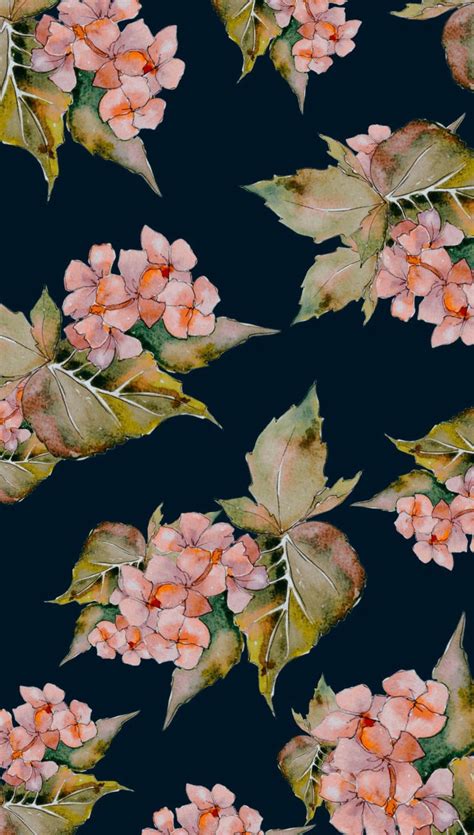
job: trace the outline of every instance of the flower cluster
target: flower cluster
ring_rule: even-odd
[[[65,273],[65,287],[69,292],[63,304],[64,313],[76,320],[64,330],[70,342],[78,350],[88,350],[88,360],[101,369],[108,367],[115,357],[122,359],[134,357],[142,353],[142,344],[138,339],[125,333],[141,319],[149,328],[161,319],[167,331],[176,338],[185,339],[189,336],[202,336],[211,334],[216,326],[213,311],[219,300],[217,289],[204,275],[194,280],[190,272],[196,265],[197,259],[190,246],[182,239],[170,244],[164,236],[145,226],[141,235],[142,250],[121,250],[118,262],[118,275],[111,272],[117,255],[110,244],[95,245],[90,249],[88,265],[76,260],[71,262]]]
[[[188,798],[191,802],[177,808],[174,814],[169,808],[163,808],[156,812],[153,817],[154,828],[146,828],[142,830],[142,835],[156,835],[157,831],[164,835],[236,835],[241,832],[247,835],[264,835],[261,829],[262,817],[258,811],[245,805],[241,806],[239,810],[234,807],[235,795],[223,785],[217,784],[210,790],[202,786],[187,784],[186,791]],[[180,827],[176,827],[175,820],[175,813]]]
[[[267,0],[268,5],[276,12],[277,23],[283,28],[289,25],[293,17],[300,25],[297,32],[301,37],[297,40],[292,49],[296,70],[303,73],[313,71],[319,74],[326,72],[333,65],[333,56],[345,57],[356,47],[353,38],[357,33],[362,21],[356,20],[347,21],[344,9],[336,8],[345,4],[346,0]]]
[[[446,483],[447,489],[458,495],[449,503],[442,499],[434,507],[428,495],[420,494],[399,499],[397,503],[398,516],[395,522],[395,526],[398,532],[407,539],[415,537],[416,542],[412,549],[422,563],[428,563],[432,560],[442,567],[452,570],[454,565],[453,554],[468,551],[468,534],[474,535],[474,467],[471,467],[464,476],[450,478]],[[471,539],[470,550],[474,552],[474,539]]]
[[[352,835],[364,832],[394,834],[397,830],[404,835],[429,835],[432,826],[444,833],[459,817],[457,811],[445,798],[453,796],[453,774],[446,768],[435,770],[424,785],[413,763],[425,755],[418,740],[436,736],[447,722],[445,712],[450,693],[444,684],[434,681],[424,682],[413,670],[398,672],[383,681],[384,695],[373,695],[367,686],[363,684],[343,690],[336,695],[337,709],[331,712],[311,731],[317,739],[335,745],[322,767],[320,796],[336,806],[330,821],[338,831]]]
[[[418,308],[418,319],[435,325],[431,341],[433,347],[452,343],[460,339],[467,345],[474,345],[474,273],[465,259],[453,262],[446,248],[460,244],[464,237],[463,231],[447,222],[442,224],[438,211],[434,209],[418,213],[417,222],[405,219],[389,230],[395,244],[385,247],[381,254],[375,285],[378,298],[392,298],[391,309],[392,315],[406,322],[416,314],[415,297],[423,298]]]
[[[94,73],[93,86],[107,90],[100,102],[99,110],[102,120],[108,123],[116,136],[123,140],[134,138],[142,128],[155,129],[163,120],[166,103],[158,94],[164,89],[176,89],[185,70],[184,62],[175,57],[177,47],[176,26],[167,27],[154,36],[142,20],[129,23],[121,31],[119,23],[136,17],[141,7],[138,0],[62,0],[57,7],[58,19],[44,14],[37,26],[35,36],[41,46],[32,52],[32,67],[35,71],[48,73],[51,80],[63,91],[71,92],[77,84],[76,69]]]
[[[19,383],[14,390],[10,392],[6,398],[0,400],[0,451],[6,450],[7,452],[14,453],[19,445],[24,442],[30,437],[31,433],[28,429],[21,427],[24,422],[24,417],[22,407],[22,398],[24,383]]]
[[[199,513],[183,513],[176,527],[161,526],[151,541],[152,555],[144,569],[126,565],[121,568],[118,583],[110,598],[110,603],[121,611],[113,621],[102,620],[87,637],[101,658],[114,659],[119,653],[124,663],[137,666],[144,659],[152,658],[159,663],[170,661],[184,669],[193,669],[211,640],[210,631],[200,617],[212,611],[211,598],[226,592],[228,608],[235,613],[242,612],[251,599],[253,591],[265,588],[268,584],[266,568],[256,565],[260,555],[258,544],[247,534],[235,540],[233,527],[226,523],[212,524],[208,517]]]
[[[69,748],[76,749],[97,735],[97,727],[91,719],[91,710],[87,704],[74,700],[67,706],[64,691],[49,682],[42,690],[36,687],[20,687],[20,693],[25,702],[13,710],[13,716],[18,725],[14,725],[11,713],[5,710],[0,710],[0,766],[4,771],[2,777],[5,782],[14,788],[21,787],[28,792],[39,792],[44,781],[53,776],[59,769],[51,753],[57,750],[60,743]]]

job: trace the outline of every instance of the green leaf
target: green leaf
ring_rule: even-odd
[[[150,518],[147,531],[148,543],[150,542],[152,538],[156,535],[163,521],[163,514],[162,509],[163,505],[161,503],[156,509]]]
[[[105,719],[96,720],[97,735],[77,749],[71,748],[61,743],[55,751],[48,749],[46,759],[52,760],[60,764],[81,772],[90,770],[103,759],[114,739],[126,723],[137,716],[138,711],[127,714]]]
[[[307,518],[309,519],[326,513],[337,507],[344,502],[353,491],[358,483],[362,475],[362,470],[350,479],[339,479],[332,487],[326,488],[316,496],[314,505],[313,505]]]
[[[279,531],[279,527],[277,521],[266,509],[263,505],[257,504],[247,497],[236,498],[238,499],[226,500],[217,500],[232,523],[242,530],[251,531],[255,533],[262,534],[278,535]]]
[[[23,148],[33,155],[41,165],[50,193],[59,172],[58,157],[57,150],[64,140],[64,129],[63,118],[70,102],[70,96],[62,91],[50,81],[47,74],[35,72],[29,68],[31,64],[31,51],[36,45],[33,35],[37,22],[33,20],[15,24],[15,28],[23,34],[14,34],[11,27],[7,25],[0,34],[0,64],[5,70],[0,92],[0,140],[6,144]],[[33,1],[23,5],[23,9],[47,5]],[[14,23],[20,13],[21,0],[18,0],[13,16]]]
[[[458,218],[458,224],[466,234],[473,234],[474,218],[470,211],[474,189],[474,154],[457,135],[441,125],[422,120],[411,122],[378,145],[371,162],[371,175],[376,188],[390,204],[399,207],[404,200],[409,204],[418,197],[433,200],[443,217],[446,213],[444,206],[455,207]],[[439,196],[443,197],[445,204],[437,201]]]
[[[324,676],[321,676],[308,707],[308,713],[306,719],[293,711],[293,717],[301,729],[309,733],[326,718],[329,713],[338,709],[334,691],[326,682]]]
[[[303,290],[300,301],[300,310],[295,320],[296,323],[306,321],[311,318],[318,318],[330,311],[339,311],[352,301],[356,301],[362,298],[367,287],[375,279],[377,260],[374,256],[361,265],[359,254],[348,247],[342,247],[331,253],[321,255],[317,257],[314,264],[307,273],[302,286]]]
[[[31,333],[39,349],[46,359],[51,360],[55,359],[60,337],[62,320],[62,315],[60,310],[50,296],[47,289],[45,287],[40,298],[33,308],[30,315],[32,324]]]
[[[5,18],[10,21],[15,23],[26,18],[35,16],[58,4],[58,0],[0,0],[0,17]]]
[[[474,239],[470,238],[466,238],[459,246],[447,248],[453,263],[455,263],[463,259],[467,260],[472,270],[474,270]]]
[[[265,54],[272,40],[280,34],[281,30],[277,24],[274,13],[264,0],[212,0],[213,6],[223,22],[230,39],[240,47],[243,58],[242,77],[249,73],[254,67],[257,58]]]
[[[326,633],[346,616],[360,598],[365,582],[365,575],[356,554],[343,534],[331,525],[315,522],[298,525],[282,538],[279,548],[268,549],[262,561],[269,573],[271,584],[254,596],[246,609],[236,617],[236,623],[246,635],[249,658],[258,668],[260,689],[271,708],[275,683],[278,675],[288,662],[309,652]]]
[[[106,795],[120,791],[124,788],[114,781],[99,781],[92,775],[77,774],[62,766],[57,773],[45,783],[33,806],[22,790],[17,790],[13,803],[11,790],[3,790],[4,796],[8,801],[8,806],[0,804],[0,831],[8,835],[68,835],[75,832],[79,826],[89,820],[96,802]]]
[[[336,236],[350,236],[359,226],[369,212],[381,203],[381,197],[366,180],[355,176],[348,176],[341,167],[330,167],[325,170],[301,169],[294,175],[282,177],[276,176],[270,181],[261,181],[245,188],[264,199],[267,206],[276,213],[284,224],[299,234],[309,236],[319,243]]]
[[[41,367],[46,361],[45,356],[41,353],[33,336],[31,326],[22,312],[13,313],[4,306],[0,304],[0,384],[12,380],[19,380]]]
[[[288,84],[297,97],[300,111],[304,112],[304,107],[306,92],[309,76],[309,72],[300,72],[296,69],[292,49],[294,45],[302,36],[297,32],[300,24],[293,18],[288,27],[272,43],[270,49],[270,56],[276,69]]]
[[[372,209],[362,221],[358,229],[353,232],[352,237],[355,242],[360,258],[362,266],[373,256],[378,256],[384,246],[388,227],[389,210],[387,204],[383,203]],[[376,269],[376,261],[373,266],[374,278]]]
[[[295,737],[281,750],[278,756],[278,764],[284,776],[289,783],[293,792],[297,798],[303,801],[306,809],[306,821],[311,820],[319,806],[323,804],[323,799],[320,795],[320,768],[322,757],[322,749],[317,740],[309,735]]]
[[[65,458],[91,456],[130,439],[147,435],[167,418],[185,414],[203,418],[211,418],[204,404],[183,394],[180,382],[159,369],[151,354],[145,352],[136,358],[113,362],[106,370],[99,372],[86,361],[86,354],[82,352],[67,356],[62,362],[50,363],[31,377],[24,388],[23,405],[26,418],[52,454]]]
[[[454,797],[448,799],[456,809],[459,815],[462,826],[456,822],[446,835],[463,835],[474,832],[474,757],[465,757],[461,759],[455,759],[448,765],[454,776]],[[438,835],[438,831],[432,826],[432,835]]]
[[[74,634],[68,653],[62,661],[61,666],[82,654],[90,650],[92,647],[88,640],[88,636],[98,623],[103,620],[114,622],[116,617],[120,613],[118,608],[113,606],[104,606],[96,604],[92,604],[85,607],[81,612],[76,622]]]
[[[443,33],[443,44],[448,64],[454,79],[459,85],[469,90],[474,90],[474,6],[470,4],[461,8],[448,18]]]
[[[433,670],[433,677],[436,681],[444,683],[450,691],[450,695],[446,713],[448,720],[441,732],[434,737],[422,741],[425,757],[415,764],[424,779],[437,768],[446,767],[453,758],[467,755],[474,751],[474,682],[471,675],[468,659],[463,646],[463,640],[465,625],[465,616],[463,615],[442,657]]]
[[[105,605],[109,602],[110,596],[116,586],[119,568],[124,565],[133,565],[142,561],[145,555],[146,544],[141,532],[132,526],[119,523],[104,522],[91,532],[85,544],[79,560],[74,567],[72,583],[67,591],[52,602],[59,604],[67,604],[75,601],[82,604],[96,602]]]
[[[390,439],[399,450],[413,456],[419,465],[432,471],[438,480],[444,483],[450,477],[464,473],[467,468],[473,464],[474,448],[474,408],[469,408],[452,419],[434,426],[427,435],[420,439],[412,441]]]
[[[19,446],[14,454],[6,453],[0,456],[0,503],[12,504],[22,500],[27,496],[43,481],[50,476],[58,460],[51,455],[43,444],[37,438],[33,433],[28,440]]]
[[[161,367],[173,372],[186,373],[195,369],[204,367],[227,351],[245,342],[250,338],[257,336],[275,335],[278,331],[238,322],[224,317],[217,318],[215,329],[211,335],[203,337],[189,337],[185,340],[176,338],[169,334],[161,321],[149,329],[145,324],[140,322],[132,328],[131,333],[141,341],[144,348],[150,350]]]
[[[339,166],[344,172],[350,176],[356,175],[362,178],[366,178],[364,171],[358,159],[351,149],[337,140],[320,133],[320,138],[328,145],[327,154],[337,161]]]
[[[404,10],[391,12],[392,15],[404,18],[418,20],[425,20],[437,17],[451,11],[459,6],[465,0],[454,0],[454,2],[439,0],[422,0],[422,2],[416,3],[408,3]]]
[[[211,642],[209,648],[204,651],[198,664],[194,669],[188,670],[176,668],[173,673],[170,697],[164,727],[165,729],[170,725],[178,710],[198,694],[203,689],[212,685],[226,676],[230,671],[240,660],[243,648],[243,642],[241,634],[234,624],[232,615],[225,602],[225,594],[209,599],[214,610],[201,618],[208,628],[211,634]]]
[[[376,494],[370,499],[354,503],[354,506],[393,512],[396,510],[397,503],[399,499],[412,496],[416,494],[423,494],[431,497],[434,492],[437,497],[438,492],[444,494],[439,496],[438,501],[445,496],[448,491],[437,488],[437,482],[429,472],[415,469],[408,473],[399,477],[386,488],[380,492]]]
[[[246,455],[252,481],[249,489],[257,503],[263,505],[277,521],[281,531],[286,531],[295,523],[306,519],[317,495],[324,489],[326,482],[324,471],[327,454],[326,444],[322,440],[322,420],[319,414],[319,404],[315,388],[313,386],[304,400],[297,406],[293,406],[279,419],[273,419],[260,435],[251,454]]]
[[[141,139],[137,137],[127,140],[122,140],[117,137],[107,123],[103,122],[99,114],[99,103],[105,91],[92,85],[94,74],[78,70],[78,82],[74,92],[73,101],[69,109],[67,119],[67,126],[74,140],[88,150],[91,154],[100,156],[104,159],[117,163],[131,172],[140,175],[156,194],[160,194],[153,172],[147,158],[145,147]]]

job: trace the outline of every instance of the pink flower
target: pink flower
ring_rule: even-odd
[[[443,499],[435,507],[432,512],[433,526],[431,531],[424,532],[420,531],[416,534],[418,542],[413,547],[414,552],[422,562],[427,563],[432,560],[451,571],[454,564],[452,553],[467,551],[467,538],[463,530],[460,520],[454,516],[450,506]]]
[[[12,729],[10,733],[9,740],[12,751],[11,757],[13,762],[20,760],[26,763],[41,761],[45,755],[46,746],[36,732],[31,733],[21,726]]]
[[[292,54],[295,61],[295,67],[298,72],[306,73],[312,71],[321,74],[327,71],[333,65],[333,60],[329,55],[329,42],[316,34],[312,39],[302,38],[295,43],[292,49]]]
[[[191,283],[192,279],[191,270],[197,265],[197,258],[187,241],[180,239],[171,244],[163,235],[144,225],[141,235],[141,243],[152,269],[160,272],[161,276],[166,279],[175,279],[182,282]]]
[[[126,642],[124,626],[128,625],[125,618],[118,616],[116,622],[104,621],[100,621],[88,636],[88,640],[91,645],[96,648],[97,654],[100,658],[114,660],[118,651]]]
[[[218,835],[234,835],[234,833],[243,833],[246,835],[264,835],[261,829],[262,817],[258,811],[246,805],[242,805],[239,810],[237,815],[225,815],[220,817],[217,829]]]
[[[97,735],[97,728],[95,724],[91,719],[91,710],[88,705],[77,700],[73,700],[68,709],[55,713],[53,720],[52,726],[54,730],[59,730],[61,742],[71,748],[79,748],[86,742]]]
[[[317,36],[328,42],[328,55],[336,54],[340,57],[345,57],[355,48],[355,44],[352,39],[357,33],[362,23],[360,20],[356,20],[346,21],[345,12],[343,9],[331,9],[320,15],[316,20],[304,24],[298,31],[305,38],[313,39]]]
[[[432,516],[433,506],[431,500],[426,496],[422,494],[416,494],[412,497],[406,497],[398,500],[396,508],[399,515],[395,523],[395,526],[398,532],[407,539],[419,533],[431,533],[433,526],[433,521]]]
[[[151,266],[145,252],[141,250],[122,250],[119,259],[119,270],[125,281],[126,290],[132,297],[137,298],[138,314],[148,327],[152,327],[162,317],[165,310],[165,303],[157,301],[157,296],[165,287],[168,281],[159,270]]]
[[[418,312],[418,318],[424,322],[440,325],[448,312],[444,302],[445,291],[449,288],[450,292],[455,286],[462,287],[473,283],[473,274],[465,258],[453,265],[447,252],[442,249],[434,251],[426,251],[424,257],[425,262],[430,264],[434,275],[434,281],[430,291],[421,302]]]
[[[474,466],[471,466],[463,476],[452,477],[446,481],[446,485],[447,489],[462,496],[474,499]]]
[[[296,0],[295,9],[293,15],[298,22],[307,23],[316,20],[322,14],[328,11],[329,7],[329,0]],[[347,0],[333,0],[334,4],[339,5],[343,5]]]
[[[166,307],[163,317],[163,322],[169,333],[177,338],[185,339],[189,336],[201,336],[210,335],[215,329],[215,316],[212,312],[220,300],[217,290],[213,284],[205,277],[201,276],[191,285],[187,283],[175,280],[170,280],[165,288],[158,296],[158,300],[165,303]]]
[[[141,4],[136,0],[61,0],[58,6],[59,17],[61,21],[72,28],[77,25],[82,26],[86,26],[102,18],[108,18],[117,23],[127,19],[131,19],[137,16],[141,8]]]
[[[59,744],[60,738],[59,731],[52,729],[54,714],[66,709],[66,705],[64,701],[65,695],[64,691],[49,682],[42,690],[35,687],[20,687],[20,692],[25,702],[14,710],[13,714],[17,722],[34,738],[39,738],[46,747],[55,750]]]
[[[117,648],[118,653],[122,656],[123,663],[133,666],[139,666],[142,660],[149,660],[151,657],[146,644],[146,637],[152,633],[152,629],[144,625],[140,627],[130,625],[126,625],[126,618],[117,617],[118,625],[124,625],[124,629],[123,634],[125,639],[124,643],[122,643]]]
[[[21,428],[24,418],[22,407],[22,400],[24,384],[19,384],[4,400],[0,400],[0,449],[1,447],[10,452],[15,452],[19,444],[23,443],[30,437],[31,433],[28,429]]]
[[[346,140],[348,145],[357,152],[356,156],[359,161],[364,172],[369,180],[371,179],[371,164],[372,158],[379,144],[387,139],[391,136],[391,129],[387,126],[376,124],[369,126],[368,134],[359,134]]]
[[[89,361],[97,367],[103,370],[109,366],[117,355],[118,360],[128,359],[140,355],[143,349],[140,341],[134,337],[126,335],[119,329],[106,325],[102,317],[98,315],[90,315],[86,319],[65,327],[65,333],[70,343],[78,350],[90,349],[87,355]]]
[[[113,47],[112,58],[101,66],[94,80],[94,85],[109,89],[121,87],[124,76],[137,77],[143,76],[146,80],[152,95],[156,95],[163,89],[176,89],[183,75],[186,66],[183,61],[174,57],[178,47],[176,26],[169,26],[153,36],[148,27],[141,20],[125,27]]]
[[[154,813],[153,818],[154,829],[149,828],[143,829],[141,835],[156,835],[157,831],[165,835],[187,835],[186,830],[181,828],[175,828],[174,814],[166,807],[165,807]]]
[[[443,798],[447,796],[452,797],[453,793],[453,775],[449,769],[445,768],[435,770],[424,785],[416,793],[412,801],[408,804],[403,804],[398,807],[395,814],[395,819],[399,827],[400,835],[412,835],[416,833],[430,835],[432,825],[437,831],[446,832],[459,818],[458,813],[454,807]]]
[[[376,724],[377,717],[385,701],[384,697],[374,696],[366,685],[362,684],[340,691],[336,696],[336,702],[340,710],[331,711],[312,731],[313,736],[326,741],[336,741],[342,738],[353,738],[358,732],[363,733],[365,729],[373,728]]]
[[[383,680],[383,688],[390,697],[385,704],[380,715],[380,720],[395,739],[403,732],[407,732],[417,738],[426,738],[434,736],[440,732],[446,723],[445,712],[449,697],[449,690],[444,684],[430,680],[425,682],[418,676],[414,670],[406,671],[402,670]]]
[[[209,518],[199,513],[183,513],[176,528],[162,525],[151,542],[158,552],[178,554],[177,565],[188,577],[195,590],[207,597],[222,593],[226,587],[226,570],[221,561],[223,553],[234,541],[234,528],[226,523],[212,524]]]
[[[73,50],[73,45],[76,39],[75,33],[49,15],[43,15],[36,27],[35,38],[43,46],[32,50],[31,59],[32,69],[38,72],[48,72],[51,80],[64,92],[71,92],[77,83]]]
[[[192,669],[197,665],[204,649],[209,646],[211,638],[208,628],[199,618],[189,618],[184,615],[184,607],[180,606],[175,608],[161,611],[157,610],[150,616],[149,624],[155,631],[144,639],[150,654],[159,664],[169,660],[174,661],[175,665],[184,669]]]
[[[0,712],[0,768],[7,768],[12,761],[12,756],[13,750],[10,741],[10,735],[13,729],[12,719],[11,714],[7,711],[2,709]]]
[[[242,612],[253,597],[251,592],[268,587],[268,575],[265,566],[255,567],[255,563],[260,559],[260,550],[256,542],[247,534],[241,537],[222,553],[221,561],[226,571],[227,605],[232,612],[237,613]]]
[[[103,121],[108,123],[110,127],[118,138],[126,140],[136,137],[141,129],[155,129],[163,120],[166,104],[161,98],[151,98],[150,89],[145,78],[124,76],[120,88],[109,90],[102,98],[99,105],[99,112]]]
[[[176,564],[172,559],[156,553],[148,564],[145,575],[153,584],[152,607],[162,609],[169,609],[179,605],[184,605],[184,612],[187,617],[198,617],[211,611],[212,609],[205,595],[193,587],[194,582],[200,580],[200,574],[194,571],[194,561],[189,562],[186,557],[181,554]],[[198,572],[201,568],[199,563]]]
[[[412,263],[423,267],[423,255],[425,250],[443,248],[460,244],[464,238],[463,231],[446,221],[443,225],[438,210],[434,209],[418,213],[418,224],[410,220],[404,220],[391,229],[391,236],[405,251],[410,258]]]
[[[295,9],[296,0],[267,0],[267,3],[276,13],[275,17],[278,24],[282,29],[289,25]]]
[[[386,246],[381,253],[379,264],[379,271],[376,276],[375,285],[378,298],[393,298],[391,309],[391,314],[405,322],[414,316],[415,310],[415,293],[408,287],[409,265],[400,247],[390,247]]]
[[[215,835],[221,820],[226,817],[235,815],[236,811],[234,807],[235,795],[223,785],[219,784],[214,785],[213,789],[209,790],[202,786],[186,784],[186,792],[192,803],[179,807],[176,811],[179,822],[190,834],[198,833],[202,835]]]
[[[17,759],[12,764],[3,774],[2,778],[5,782],[14,787],[24,786],[26,792],[37,792],[41,791],[43,782],[51,778],[58,770],[58,765],[51,761],[46,762],[36,761],[32,761],[26,762],[21,759]]]
[[[443,303],[447,314],[441,323],[435,327],[432,336],[431,343],[433,347],[450,344],[459,339],[466,345],[474,345],[474,286],[448,284],[443,293]]]

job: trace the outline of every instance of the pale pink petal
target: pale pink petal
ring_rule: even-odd
[[[415,670],[402,670],[383,680],[383,687],[386,693],[391,696],[405,696],[414,699],[426,692],[427,688],[425,683],[418,675]]]
[[[369,710],[372,703],[372,693],[366,685],[362,684],[357,686],[351,687],[341,691],[336,696],[336,701],[339,707],[344,710],[354,714],[366,713]]]

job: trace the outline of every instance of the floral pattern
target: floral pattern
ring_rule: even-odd
[[[0,828],[2,832],[53,832],[50,826],[51,818],[60,818],[61,832],[73,833],[91,816],[95,802],[108,794],[120,791],[123,787],[114,781],[99,781],[92,775],[82,774],[93,768],[105,755],[114,738],[126,722],[137,715],[131,714],[93,721],[91,708],[85,703],[74,699],[67,704],[65,691],[50,682],[42,688],[34,686],[20,686],[20,692],[23,702],[11,712],[4,709],[0,710],[0,767],[2,771],[0,791]]]
[[[0,502],[12,503],[22,499],[50,474],[60,459],[94,455],[130,438],[146,435],[165,419],[180,413],[213,420],[204,404],[183,394],[181,385],[172,374],[201,367],[252,336],[265,335],[274,331],[216,316],[214,310],[220,300],[216,287],[204,276],[192,277],[198,259],[189,244],[181,238],[171,243],[160,233],[145,225],[141,234],[141,250],[121,250],[116,267],[116,253],[109,243],[91,246],[87,261],[72,260],[63,276],[66,293],[62,312],[73,320],[64,329],[65,339],[61,339],[62,313],[45,290],[32,311],[30,321],[0,305]],[[90,409],[83,411],[83,398],[88,397]]]
[[[143,129],[156,129],[163,121],[166,104],[163,94],[178,87],[185,69],[185,62],[178,56],[177,26],[169,26],[154,34],[141,18],[137,19],[142,5],[136,0],[56,0],[52,2],[37,0],[27,4],[15,0],[0,25],[0,56],[8,71],[0,95],[0,140],[22,147],[35,156],[42,168],[50,192],[59,173],[57,149],[63,142],[65,124],[74,139],[92,153],[114,161],[143,177],[155,192],[159,192],[142,140],[138,136]],[[47,13],[36,19],[37,12],[54,9],[56,16]],[[19,126],[12,137],[11,122],[16,121]]]

